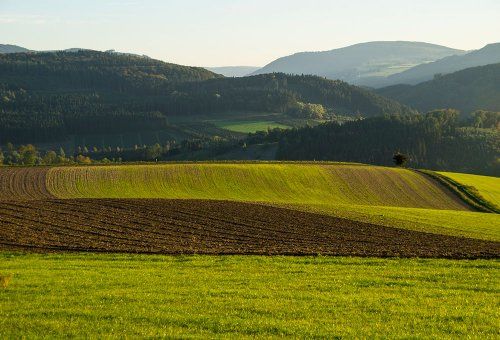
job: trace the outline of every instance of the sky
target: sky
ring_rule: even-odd
[[[117,51],[144,54],[157,59],[185,65],[202,66],[221,66],[238,65],[263,66],[279,57],[303,51],[323,51],[368,41],[393,40],[422,41],[466,50],[477,49],[489,43],[500,42],[500,0],[162,0],[0,0],[0,44],[13,44],[36,50],[50,50],[76,47],[103,50],[113,49]]]

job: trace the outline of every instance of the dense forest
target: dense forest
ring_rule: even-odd
[[[277,160],[328,160],[357,162],[386,165],[392,164],[394,153],[399,152],[408,156],[408,165],[412,167],[500,175],[500,134],[498,129],[500,125],[500,113],[480,111],[474,114],[466,124],[460,124],[457,110],[440,110],[418,115],[388,115],[350,122],[341,125],[333,123],[324,124],[316,127],[290,130],[265,136],[260,141],[254,138],[254,142],[278,142]]]
[[[415,85],[397,85],[384,88],[377,90],[378,94],[397,100],[423,112],[438,108],[452,108],[460,110],[464,116],[465,115],[476,110],[483,110],[500,111],[500,63],[471,68],[445,75],[436,74],[433,80]]]
[[[57,91],[80,90],[102,90],[116,92],[123,92],[148,93],[166,83],[185,81],[200,81],[213,78],[222,77],[203,68],[191,67],[168,63],[142,56],[85,50],[80,50],[76,52],[55,52],[33,53],[0,54],[0,76],[2,82],[17,86],[29,90]]]
[[[345,83],[312,76],[291,76],[283,74],[273,74],[241,78],[225,78],[203,69],[170,64],[144,57],[92,51],[40,53],[21,53],[0,55],[0,143],[33,143],[65,140],[70,135],[94,133],[120,133],[145,130],[160,130],[168,126],[168,117],[216,113],[249,112],[267,112],[312,115],[323,110],[343,115],[360,116],[372,116],[389,113],[411,113],[410,109],[394,101],[386,99],[369,91]]]

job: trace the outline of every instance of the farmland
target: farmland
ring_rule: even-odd
[[[498,215],[473,212],[457,197],[428,177],[410,170],[349,164],[277,163],[213,163],[199,164],[180,164],[74,167],[0,169],[4,186],[0,194],[0,199],[46,198],[65,199],[99,198],[134,199],[146,198],[224,200],[271,204],[374,224],[420,231],[498,241],[500,236]],[[37,177],[40,185],[32,190],[17,179],[25,172]]]
[[[394,336],[467,337],[480,338],[497,336],[499,279],[500,223],[498,214],[477,212],[449,188],[424,173],[405,169],[342,163],[187,163],[44,167],[0,167],[0,276],[9,277],[8,287],[0,290],[0,338],[14,337],[21,332],[28,337],[114,337],[129,336],[256,337],[365,337]],[[444,174],[475,188],[490,200],[496,200],[497,179],[481,177],[481,181],[468,175]]]
[[[178,164],[75,167],[35,168],[8,168],[0,169],[2,187],[0,198],[6,200],[45,199],[49,197],[55,199],[194,199],[251,202],[279,206],[354,220],[360,222],[441,234],[470,237],[488,240],[500,240],[499,220],[498,215],[473,212],[457,197],[444,187],[425,175],[408,170],[352,164],[292,163],[180,163]]]
[[[32,201],[27,203],[7,202],[0,206],[0,247],[7,250],[26,249],[37,251],[83,251],[181,254],[191,253],[202,254],[223,254],[306,255],[317,254],[350,256],[472,258],[494,258],[500,254],[500,243],[419,232],[396,228],[385,227],[322,215],[262,205],[226,201],[125,199],[85,199],[81,200]]]

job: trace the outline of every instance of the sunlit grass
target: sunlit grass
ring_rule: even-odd
[[[496,206],[500,208],[500,178],[498,177],[484,176],[468,174],[445,172],[440,172],[440,174],[445,176],[461,184],[466,186],[470,186],[476,189],[480,196],[492,203]]]
[[[370,223],[374,223],[380,225],[433,233],[497,241],[500,241],[500,215],[487,213],[463,211],[396,207],[374,206],[363,206],[359,205],[341,206],[328,204],[306,205],[301,204],[292,206],[302,210],[315,212]]]
[[[484,260],[464,261],[446,260],[300,257],[214,256],[166,256],[83,254],[45,255],[15,255],[1,254],[0,259],[0,273],[13,274],[10,287],[0,290],[0,338],[75,337],[134,337],[139,336],[252,337],[374,337],[493,338],[498,337],[500,262]]]
[[[223,163],[219,164],[177,164],[88,167],[73,167],[51,168],[47,178],[50,191],[59,198],[151,198],[231,200],[295,206],[327,214],[394,227],[500,241],[500,215],[470,212],[441,186],[426,176],[410,170],[382,167],[344,164],[280,163]]]
[[[246,133],[253,133],[259,131],[266,131],[269,129],[279,128],[284,129],[291,128],[289,126],[279,123],[273,121],[263,120],[251,120],[247,121],[237,120],[220,120],[212,122],[218,127],[226,129],[232,131]]]

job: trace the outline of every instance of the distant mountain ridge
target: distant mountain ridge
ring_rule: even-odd
[[[408,70],[388,77],[386,83],[386,85],[404,84],[415,85],[422,82],[430,80],[437,74],[447,74],[473,67],[488,65],[489,64],[500,63],[500,43],[496,43],[487,45],[481,49],[469,52],[468,54],[449,56],[431,63],[422,64]]]
[[[465,51],[427,43],[400,41],[378,41],[358,44],[329,51],[319,52],[303,52],[278,59],[252,74],[258,74],[280,72],[291,74],[311,74],[333,79],[340,79],[356,85],[371,85],[374,81],[406,70],[420,64],[435,61],[451,55],[458,55],[466,53]]]
[[[227,77],[241,77],[249,75],[254,72],[261,68],[260,67],[250,66],[225,66],[221,67],[204,67],[208,70],[215,73],[223,75]]]
[[[30,50],[23,47],[18,46],[14,45],[6,44],[0,44],[0,54],[15,53],[29,52]]]
[[[452,73],[436,77],[432,80],[415,85],[396,85],[376,90],[378,94],[390,98],[419,110],[424,111],[439,108],[452,108],[460,110],[464,115],[475,110],[481,110],[500,111],[500,63],[469,68]]]
[[[78,48],[78,47],[59,50],[30,50],[20,46],[4,44],[0,44],[0,54],[15,53],[29,53],[27,52],[38,53],[63,52],[74,53],[82,51],[102,52],[102,51],[95,50],[84,48]],[[125,55],[136,56],[150,58],[149,56],[131,53],[114,51],[116,50],[111,49],[104,51],[106,53]]]

